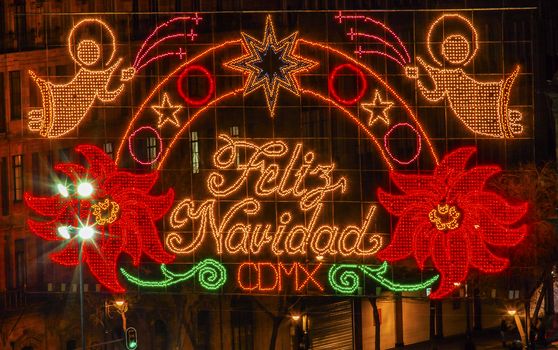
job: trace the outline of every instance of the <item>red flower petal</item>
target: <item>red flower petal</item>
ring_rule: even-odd
[[[465,280],[470,266],[485,272],[500,272],[507,266],[508,260],[493,255],[487,245],[510,247],[518,244],[526,236],[526,225],[514,229],[508,228],[512,224],[517,223],[527,211],[527,205],[512,206],[496,194],[482,191],[489,177],[500,171],[499,166],[477,166],[467,171],[465,166],[476,150],[471,147],[463,147],[450,153],[439,164],[432,175],[412,175],[390,172],[392,182],[407,195],[394,195],[378,189],[378,199],[388,212],[400,218],[393,233],[392,242],[377,255],[381,258],[390,261],[399,260],[408,256],[411,242],[414,255],[418,266],[422,269],[429,255],[441,275],[439,287],[430,297],[435,299],[443,297],[455,290],[455,285]],[[429,224],[427,213],[438,205],[444,203],[456,206],[461,215],[459,228],[447,231],[439,231]],[[422,207],[423,212],[418,215],[421,219],[414,221],[410,210]]]
[[[422,270],[427,259],[431,254],[431,240],[435,233],[435,230],[429,222],[428,224],[424,224],[418,227],[413,237],[413,250],[415,258],[417,262],[418,267]]]
[[[175,256],[165,251],[161,242],[156,226],[150,217],[148,209],[144,206],[139,205],[137,208],[135,214],[135,221],[137,225],[137,234],[139,235],[143,252],[154,261],[167,264],[174,260]]]
[[[134,266],[139,266],[142,249],[141,243],[137,234],[137,230],[133,214],[126,210],[115,223],[109,226],[108,230],[110,236],[122,237],[123,251],[131,256]]]
[[[57,216],[67,203],[59,201],[61,199],[59,195],[48,197],[34,197],[29,193],[25,193],[24,198],[25,204],[40,215],[44,216],[53,217]]]
[[[81,178],[87,177],[96,183],[97,190],[92,200],[100,200],[105,196],[111,197],[120,205],[120,218],[111,225],[97,227],[101,234],[95,235],[94,241],[83,245],[82,261],[88,264],[92,274],[107,288],[114,292],[124,292],[117,278],[117,261],[122,251],[130,254],[135,265],[139,264],[142,252],[159,263],[170,263],[175,256],[165,251],[159,237],[154,221],[160,219],[171,208],[174,198],[174,192],[171,188],[166,194],[154,196],[148,194],[159,176],[156,172],[143,175],[138,175],[124,171],[119,171],[112,159],[96,146],[83,145],[75,148],[77,152],[83,154],[89,164],[88,169],[78,164],[67,163],[59,164],[54,168],[66,175],[76,183]],[[26,194],[25,199],[28,206],[42,216],[54,217],[54,220],[44,222],[29,220],[29,227],[37,236],[50,240],[60,240],[57,234],[57,226],[66,223],[76,227],[76,215],[83,220],[89,219],[92,201],[90,200],[79,200],[81,211],[77,214],[78,199],[72,199],[65,201],[58,196],[48,198],[36,197]],[[63,265],[77,265],[79,261],[79,248],[77,240],[71,239],[62,250],[51,254],[51,260]]]
[[[128,172],[118,171],[109,177],[103,182],[102,186],[105,192],[113,196],[119,193],[130,191],[134,191],[142,193],[146,193],[149,192],[157,180],[158,176],[158,172],[137,175]]]
[[[63,248],[56,252],[50,254],[49,256],[51,260],[61,265],[68,266],[75,266],[79,264],[79,248],[78,243],[76,239],[74,239],[67,241],[67,243]]]
[[[454,291],[456,287],[456,283],[460,283],[466,278],[468,270],[468,246],[466,236],[462,227],[455,230],[444,232],[440,231],[436,231],[431,248],[432,259],[436,268],[440,273],[440,281],[438,287],[430,296],[433,299],[438,299],[448,295]]]
[[[174,199],[174,190],[170,189],[166,194],[159,196],[151,196],[143,193],[131,192],[124,193],[119,198],[119,199],[124,207],[133,209],[138,205],[144,206],[149,210],[152,220],[156,221],[163,217],[165,213],[169,210],[173,203]]]
[[[88,244],[84,245],[83,250],[84,260],[87,264],[91,272],[102,285],[111,291],[117,293],[121,293],[126,290],[119,283],[117,275],[117,259],[121,252],[122,240],[115,238],[109,238],[103,242],[99,252],[93,244]]]
[[[467,171],[456,180],[448,193],[448,197],[450,200],[459,200],[459,198],[473,191],[477,191],[482,190],[487,180],[492,176],[500,172],[502,170],[497,166],[479,166]]]
[[[39,237],[46,240],[51,241],[56,241],[64,239],[57,234],[57,229],[61,224],[58,218],[48,221],[39,222],[32,219],[28,219],[27,223],[30,230],[32,232]]]
[[[89,164],[89,170],[88,172],[92,174],[95,179],[108,177],[108,176],[117,171],[117,167],[112,159],[98,147],[91,145],[80,145],[76,147],[76,151],[84,156]]]
[[[450,179],[450,181],[452,177],[460,176],[465,170],[466,163],[469,159],[477,150],[473,147],[463,147],[457,149],[446,155],[436,168],[434,173],[434,177],[439,181],[445,181],[445,179]]]
[[[415,205],[425,205],[434,207],[437,204],[432,202],[436,200],[429,198],[431,193],[420,191],[422,192],[414,192],[408,195],[393,195],[386,192],[381,189],[378,189],[377,194],[378,200],[387,211],[393,215],[397,216],[401,216],[404,211],[409,208]]]
[[[479,233],[473,228],[468,233],[470,252],[470,265],[486,273],[497,273],[506,269],[509,263],[508,259],[501,258],[491,253],[482,240]]]
[[[128,233],[124,233],[125,240],[124,243],[123,250],[132,257],[132,262],[134,266],[138,266],[140,262],[142,250],[142,247],[139,236],[131,231],[135,230],[129,228],[124,230],[124,232],[128,231]]]
[[[433,195],[439,191],[439,185],[432,176],[428,175],[419,175],[400,173],[394,171],[390,171],[390,177],[391,181],[402,191],[407,194],[422,191],[427,192],[431,192]]]
[[[68,163],[59,163],[54,166],[54,170],[61,172],[67,176],[74,182],[76,182],[81,178],[85,177],[87,173],[87,170],[82,166],[78,164]]]
[[[417,225],[423,223],[428,223],[427,219],[427,215],[424,208],[420,207],[412,207],[403,213],[393,232],[391,240],[388,246],[382,250],[377,255],[378,258],[390,262],[401,260],[408,257],[412,252],[413,235]]]
[[[514,229],[505,228],[505,227],[495,222],[488,212],[485,212],[480,215],[479,231],[483,240],[490,245],[506,247],[511,247],[520,243],[526,235],[527,231],[526,225],[523,225],[518,228]]]
[[[492,219],[503,225],[512,225],[521,219],[528,211],[528,202],[517,206],[513,206],[509,204],[501,197],[494,193],[482,191],[475,191],[477,192],[472,192],[465,197],[462,202],[465,207],[476,207],[480,212],[484,212]]]

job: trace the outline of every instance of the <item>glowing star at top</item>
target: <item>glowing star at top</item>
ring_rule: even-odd
[[[293,52],[295,47],[298,31],[279,41],[278,42],[275,32],[271,16],[267,16],[263,40],[260,41],[247,34],[242,33],[243,40],[242,45],[247,54],[224,64],[229,68],[240,71],[247,74],[248,76],[244,89],[245,96],[262,87],[264,91],[269,111],[273,118],[277,102],[279,86],[298,96],[300,91],[299,85],[294,76],[297,73],[308,70],[314,67],[318,63],[296,55]]]
[[[361,106],[363,109],[370,113],[368,124],[371,127],[378,119],[382,120],[385,124],[389,125],[389,118],[386,112],[393,106],[393,102],[388,101],[386,100],[382,100],[379,91],[375,89],[373,101],[370,103],[362,103]]]
[[[431,80],[425,85],[434,85],[433,89],[429,90],[419,78],[419,68],[415,66],[406,66],[405,73],[407,77],[418,80],[418,87],[422,95],[431,102],[439,101],[445,98],[449,103],[450,108],[461,121],[472,131],[478,134],[501,138],[511,138],[523,133],[523,127],[521,123],[522,115],[520,111],[508,109],[511,88],[520,71],[517,65],[508,77],[498,81],[484,82],[478,81],[464,71],[463,67],[472,61],[478,49],[478,34],[470,21],[458,14],[445,14],[432,23],[427,35],[427,47],[431,58],[437,66],[428,65],[421,57],[416,57],[417,61]],[[442,58],[437,58],[435,52],[432,48],[432,35],[439,30],[443,31],[444,37],[441,44],[440,54]],[[442,25],[446,21],[456,21],[470,31],[470,36],[462,33],[454,33]]]
[[[160,105],[152,105],[151,107],[157,114],[159,118],[157,124],[158,128],[162,128],[166,123],[167,121],[177,127],[180,125],[178,118],[176,114],[183,108],[181,105],[172,105],[169,98],[168,94],[164,92],[162,101]]]
[[[96,99],[105,102],[110,102],[116,99],[124,89],[122,84],[114,90],[109,91],[108,87],[114,73],[122,62],[121,58],[109,66],[114,57],[116,46],[114,34],[108,25],[99,19],[84,19],[76,24],[71,31],[68,38],[68,48],[71,58],[80,68],[71,81],[64,84],[55,84],[38,77],[33,71],[29,71],[29,75],[37,85],[42,96],[43,108],[31,110],[28,114],[29,121],[28,126],[30,130],[38,132],[42,137],[53,138],[59,137],[69,132],[79,125],[82,119],[86,116]],[[75,45],[76,38],[80,33],[85,35],[89,26],[98,26],[109,39],[110,53],[104,54],[102,50],[101,38],[97,41],[90,38],[82,39]],[[132,79],[135,74],[134,68],[130,67],[122,70],[120,80],[125,81]],[[102,62],[102,57],[108,57],[107,62]]]

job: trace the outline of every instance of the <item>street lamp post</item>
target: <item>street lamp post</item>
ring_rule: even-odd
[[[80,317],[81,339],[82,350],[86,349],[85,327],[84,308],[84,292],[83,269],[82,257],[84,240],[85,241],[92,238],[94,234],[94,229],[90,226],[81,224],[81,200],[78,198],[78,220],[82,226],[79,228],[78,235],[80,239],[79,250],[79,277],[80,299]],[[93,192],[93,187],[91,183],[87,181],[81,181],[77,188],[77,194],[82,199],[89,198]]]
[[[82,255],[82,248],[80,242],[79,257],[79,261],[80,261],[78,269],[79,269],[79,278],[80,300],[80,317],[81,339],[81,349],[84,350],[86,349],[85,329],[84,312],[84,294],[83,271],[83,264],[81,263]]]
[[[105,313],[107,317],[112,319],[111,308],[111,307],[115,308],[120,315],[122,319],[123,329],[124,332],[126,332],[127,326],[126,313],[128,310],[128,303],[123,299],[118,298],[111,302],[105,301]]]
[[[516,309],[508,309],[508,314],[513,317],[516,324],[516,326],[520,334],[521,340],[524,347],[525,349],[527,346],[527,341],[525,332],[523,326]]]
[[[86,349],[85,327],[84,308],[84,292],[83,269],[82,259],[83,247],[84,242],[92,238],[93,238],[95,232],[93,227],[81,222],[81,200],[88,198],[92,195],[94,189],[92,184],[86,180],[80,182],[77,187],[77,194],[78,198],[77,205],[77,220],[80,226],[77,231],[77,238],[79,241],[79,253],[78,251],[79,264],[78,268],[79,280],[80,310],[81,345],[82,350]],[[70,233],[74,230],[74,227],[66,226],[60,226],[57,230],[59,235],[65,239],[70,239],[71,237]],[[56,186],[59,193],[62,197],[67,198],[70,196],[70,192],[67,186],[60,183]]]

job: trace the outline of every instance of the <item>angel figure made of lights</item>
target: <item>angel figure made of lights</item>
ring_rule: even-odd
[[[512,72],[504,79],[498,81],[480,82],[462,69],[473,60],[478,49],[478,35],[471,22],[467,19],[457,14],[445,14],[432,23],[427,35],[427,46],[429,54],[435,65],[430,65],[420,57],[416,58],[418,66],[407,65],[405,69],[406,77],[418,80],[418,88],[420,92],[428,101],[435,102],[447,99],[450,108],[461,121],[472,131],[478,134],[500,138],[513,138],[523,133],[523,127],[521,123],[522,115],[520,111],[508,109],[511,89],[521,67],[516,66]],[[467,27],[471,35],[465,35],[460,31],[454,32],[455,23],[460,27]],[[419,65],[430,79],[430,83],[424,81],[419,77]],[[432,48],[436,43],[440,43],[440,51],[441,57],[437,57],[437,51]],[[441,40],[434,40],[433,36],[439,32],[443,33]],[[425,84],[433,84],[433,89],[426,88]]]
[[[31,131],[39,132],[42,137],[55,138],[66,134],[78,126],[80,122],[86,115],[97,99],[103,102],[112,102],[120,95],[124,88],[123,83],[114,90],[109,90],[109,85],[116,69],[122,64],[122,58],[118,59],[112,64],[116,49],[116,40],[114,34],[108,25],[99,19],[88,18],[79,22],[74,26],[69,35],[67,44],[70,55],[79,68],[76,74],[68,83],[56,84],[39,77],[34,71],[29,71],[30,76],[37,85],[42,97],[42,107],[30,110],[28,114],[28,126]],[[125,81],[131,80],[135,74],[133,66],[122,70],[120,80]],[[90,29],[99,29],[101,38],[92,38]],[[104,46],[110,47],[108,54],[102,51]],[[105,37],[109,39],[108,44],[102,42]],[[103,63],[105,57],[109,57]]]

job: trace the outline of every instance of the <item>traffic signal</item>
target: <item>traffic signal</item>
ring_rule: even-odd
[[[137,331],[134,327],[130,327],[126,329],[125,342],[126,340],[126,348],[129,350],[133,350],[137,349],[138,345]]]

